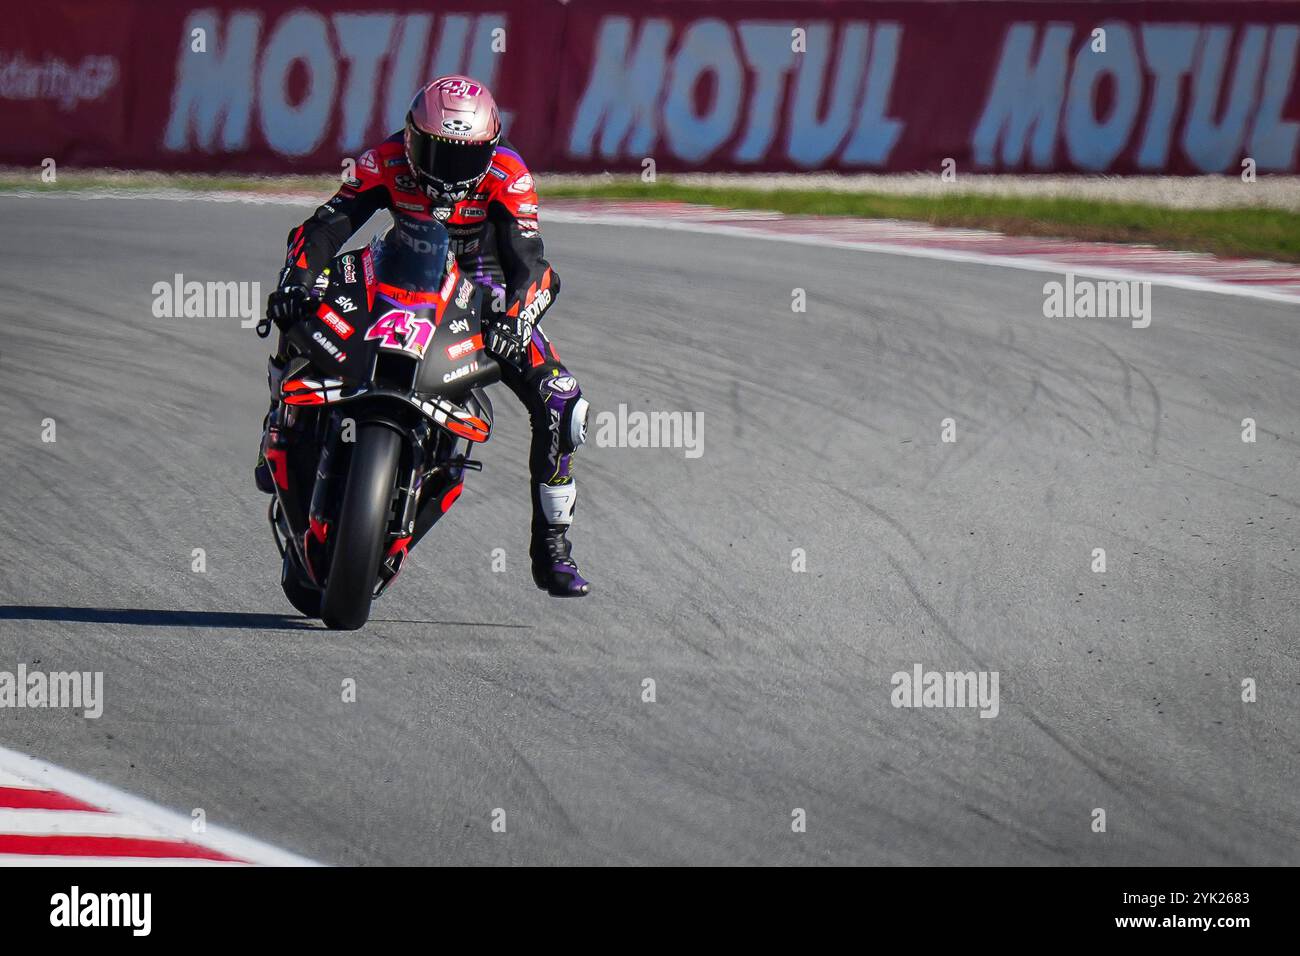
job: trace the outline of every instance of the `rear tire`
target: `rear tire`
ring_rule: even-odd
[[[362,627],[368,618],[383,552],[403,438],[390,428],[377,424],[364,424],[358,430],[336,529],[336,539],[321,606],[321,617],[329,628],[351,630]]]

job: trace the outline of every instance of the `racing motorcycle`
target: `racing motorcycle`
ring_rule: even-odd
[[[501,377],[499,365],[484,349],[480,288],[460,274],[443,225],[400,216],[390,230],[362,249],[336,256],[313,289],[312,313],[284,332],[284,367],[271,366],[271,386],[281,405],[269,426],[265,456],[276,486],[268,516],[282,560],[282,589],[292,605],[307,617],[319,617],[332,629],[357,629],[368,620],[372,604],[399,576],[414,546],[461,495],[465,473],[482,467],[468,456],[474,444],[489,440],[493,408],[483,388]]]

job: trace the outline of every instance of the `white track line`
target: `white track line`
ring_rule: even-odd
[[[1066,272],[1106,279],[1148,281],[1153,285],[1290,304],[1300,306],[1300,294],[1292,294],[1192,277],[1030,257],[889,244],[812,235],[765,232],[735,226],[619,214],[596,214],[554,210],[543,214],[543,218],[558,222],[632,226],[795,243],[803,245],[854,250],[891,255],[984,265],[1061,275]]]
[[[552,209],[543,213],[543,220],[565,223],[636,227],[792,243],[802,245],[982,265],[1061,275],[1066,272],[1106,279],[1149,282],[1154,285],[1300,306],[1300,293],[1291,294],[1244,285],[1236,285],[1202,278],[1032,257],[891,244],[826,236],[769,232],[718,223],[702,223],[674,217],[682,213],[669,210],[662,215],[640,215],[625,213],[597,213]],[[177,189],[141,190],[94,189],[57,191],[0,190],[0,197],[94,200],[157,200],[187,202],[201,201],[261,205],[312,206],[317,200],[298,194],[252,194],[233,191],[189,191]]]
[[[260,865],[275,866],[314,866],[319,864],[304,858],[210,823],[203,833],[194,833],[189,818],[89,778],[28,755],[0,747],[0,778],[16,777],[30,788],[53,790],[107,811],[149,826],[161,838],[198,844],[226,855]],[[178,862],[172,859],[144,860],[143,865],[172,865]],[[26,856],[0,855],[0,864],[26,860]],[[112,859],[102,861],[114,865],[137,861]],[[67,814],[73,811],[38,811]],[[93,816],[87,813],[77,813],[78,817]],[[68,865],[83,865],[77,857],[77,863]],[[6,832],[0,823],[0,833]]]
[[[0,787],[23,789],[40,789],[34,784],[25,778],[12,774],[0,769]]]
[[[171,839],[171,835],[146,821],[110,813],[66,810],[0,808],[0,835],[60,835],[136,837],[146,839]]]

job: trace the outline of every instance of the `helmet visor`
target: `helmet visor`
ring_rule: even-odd
[[[496,142],[465,143],[440,138],[419,129],[408,121],[407,132],[408,158],[417,174],[422,174],[436,185],[450,188],[472,185],[482,178],[491,162]]]

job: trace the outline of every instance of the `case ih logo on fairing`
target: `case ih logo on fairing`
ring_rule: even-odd
[[[451,372],[444,374],[443,379],[443,383],[449,383],[466,376],[478,370],[479,366],[477,362],[472,362],[467,365],[459,367]]]
[[[342,351],[320,330],[317,330],[312,333],[312,339],[340,363],[346,359],[346,353]]]

